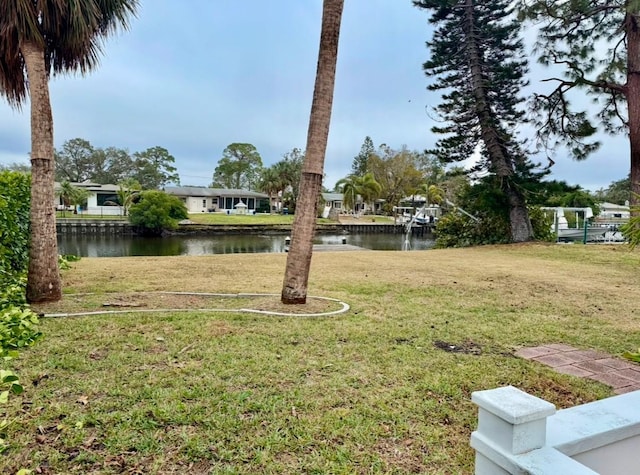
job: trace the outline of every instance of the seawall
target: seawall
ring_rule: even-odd
[[[132,235],[137,234],[135,227],[126,221],[114,220],[93,220],[79,219],[75,220],[69,219],[65,219],[56,221],[56,230],[58,234],[88,234],[111,235]]]
[[[107,220],[66,219],[56,221],[57,234],[88,234],[111,235],[138,235],[136,228],[126,221],[120,220]],[[290,234],[292,225],[213,225],[191,224],[180,224],[176,230],[170,233],[176,235],[205,235],[228,234]],[[402,234],[406,231],[404,225],[384,224],[337,224],[317,224],[316,229],[317,234]],[[412,227],[412,234],[423,236],[433,232],[432,225],[416,226]]]

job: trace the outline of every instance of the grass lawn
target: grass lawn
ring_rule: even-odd
[[[200,224],[241,225],[253,224],[266,225],[291,225],[294,219],[294,215],[267,214],[245,215],[228,215],[221,213],[195,213],[189,215],[189,219],[194,222]],[[349,216],[340,216],[340,223],[361,224],[381,223],[384,224],[393,224],[393,217],[385,216],[370,216],[366,215],[357,219]],[[322,224],[335,224],[335,221],[318,217],[317,223]]]
[[[612,395],[611,388],[596,382],[556,373],[546,366],[512,356],[518,347],[548,343],[561,343],[617,354],[640,347],[640,254],[623,246],[515,245],[416,252],[365,251],[314,254],[309,294],[336,298],[351,303],[351,311],[340,316],[317,318],[267,316],[227,312],[170,312],[48,319],[41,321],[45,338],[13,363],[26,387],[25,395],[11,399],[10,449],[0,459],[0,473],[13,473],[23,466],[45,474],[218,474],[409,474],[472,474],[474,462],[468,439],[476,424],[477,409],[470,401],[471,392],[511,384],[564,408]],[[85,258],[63,273],[66,294],[64,302],[37,311],[93,309],[104,303],[152,308],[223,306],[221,302],[184,302],[182,297],[154,293],[153,302],[131,292],[163,291],[280,293],[285,254],[238,254],[188,257]],[[263,298],[259,305],[277,306],[277,298]],[[460,352],[444,351],[454,345]]]
[[[193,213],[189,215],[189,219],[194,222],[200,224],[229,225],[245,225],[249,224],[268,225],[292,225],[294,216],[292,215],[266,214],[244,215],[217,213]]]
[[[56,211],[56,219],[59,220],[69,219],[72,220],[80,220],[84,219],[89,220],[127,220],[128,218],[124,216],[118,215],[107,215],[93,214],[81,213],[75,214],[69,211],[64,212]]]

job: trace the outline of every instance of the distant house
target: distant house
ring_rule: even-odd
[[[607,202],[603,202],[598,204],[600,211],[599,215],[596,217],[596,221],[603,222],[615,223],[620,222],[626,222],[630,217],[630,208],[628,204],[622,205]]]
[[[343,203],[343,193],[322,193],[322,196],[325,202],[325,206],[328,206],[340,212],[342,211]]]
[[[269,210],[269,198],[267,194],[247,190],[227,189],[211,188],[191,186],[178,186],[176,187],[165,187],[165,192],[172,195],[179,197],[185,204],[189,213],[214,212],[222,212],[235,213],[242,209],[244,213],[251,214],[261,209]]]
[[[89,214],[104,215],[122,215],[122,208],[119,206],[117,193],[119,186],[111,184],[99,184],[86,181],[78,183],[71,183],[72,186],[87,190],[89,193],[86,204],[79,206],[78,211]],[[61,187],[61,183],[55,181],[54,186],[55,197],[54,202],[54,207],[59,210],[65,209],[65,205],[62,198],[59,194]]]
[[[325,206],[330,206],[331,208],[339,213],[350,213],[354,210],[344,208],[344,195],[341,193],[322,193],[323,198],[325,201]],[[355,212],[360,213],[371,212],[375,214],[378,214],[382,212],[382,206],[385,201],[380,199],[374,201],[373,208],[368,204],[362,202],[362,198],[358,195],[355,205]]]

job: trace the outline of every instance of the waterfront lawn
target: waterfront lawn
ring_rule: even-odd
[[[232,214],[228,215],[223,213],[193,213],[189,215],[189,219],[195,223],[199,224],[216,225],[292,225],[294,217],[293,215],[269,214],[244,215]],[[335,222],[328,219],[320,218],[317,221],[318,223],[335,224]]]
[[[473,454],[468,442],[478,416],[470,392],[511,384],[564,408],[611,395],[611,389],[599,383],[554,372],[549,367],[514,357],[514,349],[548,343],[563,343],[616,355],[639,346],[640,336],[640,254],[622,246],[516,245],[415,252],[355,252],[315,253],[309,293],[339,298],[353,305],[349,314],[326,318],[278,317],[222,312],[158,313],[47,319],[40,325],[46,337],[14,363],[27,389],[23,396],[10,399],[9,411],[15,422],[9,429],[10,448],[0,459],[0,473],[14,473],[22,466],[38,473],[253,474],[395,473],[472,474]],[[238,254],[189,257],[94,258],[81,260],[64,272],[65,300],[74,310],[88,304],[86,296],[72,294],[95,292],[109,302],[113,292],[172,290],[218,292],[280,292],[285,254]]]
[[[61,220],[111,220],[126,221],[129,219],[125,216],[117,215],[104,215],[96,214],[80,213],[74,214],[73,212],[69,211],[64,212],[60,211],[56,211],[56,220],[60,221]]]
[[[260,225],[291,225],[294,219],[293,215],[270,214],[240,215],[233,214],[229,215],[222,213],[194,213],[189,215],[189,219],[198,224],[237,225],[259,224]],[[347,215],[340,215],[339,222],[343,224],[370,224],[374,223],[383,224],[394,224],[393,217],[385,216],[371,216],[367,215],[357,218]],[[336,224],[336,222],[329,219],[322,218],[318,218],[317,224]]]

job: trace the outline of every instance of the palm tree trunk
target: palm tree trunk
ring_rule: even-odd
[[[324,0],[319,54],[313,100],[311,109],[306,150],[292,232],[292,238],[287,260],[281,299],[284,304],[306,304],[308,280],[310,268],[315,230],[318,198],[321,189],[333,98],[340,27],[344,0]]]
[[[21,46],[28,77],[31,102],[31,212],[30,216],[31,228],[31,236],[26,297],[29,302],[59,301],[62,297],[60,276],[58,266],[58,255],[54,201],[54,166],[53,123],[48,84],[48,75],[45,67],[44,52],[43,48],[32,42],[24,42]]]

